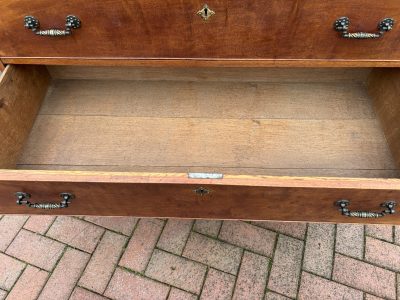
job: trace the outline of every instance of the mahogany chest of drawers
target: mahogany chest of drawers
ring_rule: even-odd
[[[299,221],[385,223],[400,224],[400,215],[395,213],[396,202],[400,201],[400,34],[400,2],[393,0],[382,3],[370,0],[342,1],[293,0],[163,1],[154,0],[124,1],[115,0],[93,1],[72,0],[61,3],[46,0],[0,1],[0,59],[5,67],[0,79],[0,214],[130,215],[148,217],[206,218]]]

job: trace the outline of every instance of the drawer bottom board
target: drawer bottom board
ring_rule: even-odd
[[[375,114],[364,84],[360,82],[317,82],[311,83],[225,82],[153,81],[90,80],[54,80],[50,87],[18,163],[18,168],[25,169],[154,172],[210,172],[228,174],[261,175],[374,177],[389,178],[397,177],[398,173],[383,132]]]

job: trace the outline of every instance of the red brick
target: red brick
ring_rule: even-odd
[[[278,239],[277,245],[271,270],[271,272],[268,284],[268,288],[283,295],[294,298],[296,297],[297,289],[299,282],[299,276],[301,268],[301,262],[303,251],[303,242],[293,238],[282,235],[280,235]]]
[[[364,300],[385,300],[384,298],[378,297],[368,294],[366,294]]]
[[[105,296],[109,297],[116,300],[146,299],[157,300],[163,300],[167,297],[169,290],[168,286],[140,276],[118,268],[115,272],[105,293]]]
[[[118,232],[129,236],[131,235],[136,224],[138,220],[137,218],[131,217],[106,217],[90,216],[86,216],[85,219],[86,220],[93,223],[106,228],[110,230]]]
[[[306,241],[305,248],[303,266],[303,270],[309,271],[313,273],[327,278],[331,277],[334,252],[335,236],[334,238],[335,230],[335,225],[331,224],[313,223],[314,224],[309,224]]]
[[[0,300],[4,300],[6,298],[7,294],[7,292],[3,290],[0,290]]]
[[[44,270],[51,271],[55,265],[62,253],[65,247],[66,246],[58,242],[45,237],[22,229],[7,250],[6,253],[17,258],[27,262]]]
[[[74,249],[68,248],[54,270],[41,293],[38,300],[44,300],[46,299],[51,300],[58,299],[56,300],[68,299],[75,286],[89,259],[89,254]]]
[[[43,216],[37,215],[35,216],[30,216],[27,222],[25,223],[24,228],[26,229],[37,233],[44,234],[48,229],[55,219],[57,217],[53,216]]]
[[[194,230],[197,232],[214,237],[217,237],[221,227],[222,223],[222,221],[216,220],[196,220],[194,227]]]
[[[400,272],[400,246],[395,245],[379,240],[370,237],[366,237],[366,245],[365,260],[378,265],[397,272]]]
[[[251,250],[260,254],[268,256],[272,256],[273,251],[276,237],[276,233],[267,230],[244,222],[236,221],[224,221],[219,235],[219,239],[223,240],[249,250]]]
[[[25,264],[17,260],[2,253],[0,253],[0,287],[1,289],[9,291],[20,275],[23,270],[25,266]]]
[[[4,252],[18,233],[26,221],[28,217],[26,216],[4,216],[0,221],[0,251]]]
[[[337,254],[335,258],[333,278],[336,281],[372,294],[391,299],[395,299],[396,295],[395,282],[395,273],[360,261]]]
[[[243,256],[241,265],[234,293],[233,299],[244,299],[248,300],[255,299],[263,299],[269,267],[269,259],[263,256],[255,254],[245,251]]]
[[[261,221],[253,221],[252,224],[281,233],[300,239],[304,239],[306,231],[306,228],[307,224],[302,222],[281,222]]]
[[[190,292],[197,294],[199,293],[201,288],[206,271],[206,267],[198,263],[186,259],[160,250],[155,250],[148,265],[145,275],[152,278]]]
[[[220,270],[236,275],[238,270],[242,254],[242,249],[193,232],[190,236],[184,251],[183,256],[205,264]]]
[[[193,220],[189,220],[169,219],[166,224],[158,242],[157,247],[175,254],[181,255],[187,240],[193,224]]]
[[[366,235],[380,239],[391,242],[393,242],[393,226],[391,225],[386,225],[380,224],[382,225],[366,225]]]
[[[337,300],[363,300],[363,292],[350,288],[338,283],[331,281],[325,279],[305,272],[303,272],[302,275],[299,293],[298,300],[313,300],[326,299]]]
[[[163,227],[164,222],[160,220],[154,219],[141,219],[138,224],[137,227],[132,236],[128,246],[123,255],[119,264],[120,265],[135,271],[142,272],[144,271],[159,237]]]
[[[230,300],[232,296],[235,283],[235,277],[232,275],[210,268],[207,275],[201,295],[200,300]]]
[[[37,299],[41,290],[46,282],[49,274],[45,271],[39,269],[35,267],[28,265],[8,296],[6,300],[22,300],[20,299],[28,300],[32,300]]]
[[[168,300],[195,300],[198,298],[195,295],[185,291],[177,289],[178,288],[171,288],[170,294],[169,295]]]
[[[108,231],[107,230],[92,256],[79,282],[79,285],[86,288],[101,294],[104,292],[116,266],[127,240],[127,238],[121,235]]]
[[[79,287],[76,287],[73,292],[69,300],[106,300],[108,299],[104,297],[99,295],[92,292]]]
[[[336,243],[336,251],[343,254],[356,258],[361,259],[363,258],[364,250],[364,225],[360,224],[337,224]]]
[[[394,241],[396,244],[400,244],[400,226],[396,225],[398,226],[394,226]]]
[[[266,294],[265,300],[289,300],[291,299],[287,297],[270,291],[269,290]]]
[[[400,298],[400,274],[397,274],[396,278],[397,284],[396,288],[397,290],[397,299],[399,300]]]
[[[71,246],[87,252],[92,253],[101,237],[104,232],[104,229],[84,221],[75,218],[62,216],[64,217],[58,217],[49,230],[46,235],[54,239],[58,240]]]

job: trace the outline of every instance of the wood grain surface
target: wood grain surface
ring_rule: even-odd
[[[84,169],[86,165],[139,166],[151,168],[164,166],[207,167],[216,169],[228,167],[233,168],[281,168],[296,169],[313,168],[322,169],[326,168],[353,169],[395,169],[393,162],[383,134],[377,120],[256,120],[177,118],[106,117],[90,116],[59,116],[39,115],[18,164],[75,165]]]
[[[322,1],[316,0],[298,1],[264,0],[252,1],[230,0],[213,0],[208,2],[209,7],[217,13],[206,22],[195,13],[205,4],[199,1],[169,1],[149,0],[127,1],[115,0],[93,1],[74,0],[56,3],[46,0],[33,1],[23,0],[10,1],[1,0],[2,14],[0,21],[0,39],[2,43],[0,50],[0,56],[5,57],[80,59],[85,58],[119,58],[140,59],[147,58],[158,59],[162,58],[177,59],[259,59],[278,60],[315,59],[324,61],[334,59],[369,61],[396,61],[400,60],[399,39],[400,32],[397,25],[381,39],[371,40],[349,40],[341,38],[339,33],[333,29],[333,24],[340,16],[348,16],[351,21],[350,31],[376,32],[379,21],[386,17],[400,19],[400,3],[396,0],[380,2],[369,0],[355,0],[350,3],[345,0],[332,0]],[[70,14],[74,14],[82,20],[82,28],[73,31],[71,36],[57,38],[38,36],[23,27],[23,18],[27,15],[33,15],[39,19],[43,29],[64,27],[65,17]]]
[[[400,88],[400,69],[375,69],[371,74],[368,83],[368,88],[369,92],[374,99],[374,105],[378,118],[379,118],[390,148],[399,169],[400,167]]]
[[[397,171],[365,87],[361,82],[341,81],[338,75],[321,77],[321,82],[307,82],[317,80],[315,74],[301,81],[296,71],[291,79],[288,74],[283,83],[214,81],[199,81],[75,80],[55,80],[48,93],[22,155],[18,162],[19,168],[59,169],[63,167],[74,170],[103,170],[119,171],[123,170],[153,172],[155,167],[159,172],[211,171],[228,174],[299,175],[324,175],[364,177],[393,177]]]
[[[241,82],[213,82],[165,81],[65,80],[58,80],[54,81],[39,114],[46,115],[78,115],[95,116],[180,118],[233,119],[297,119],[332,120],[375,119],[375,114],[366,89],[362,83],[344,84],[339,79],[335,82],[311,82],[307,83],[297,82],[291,82],[289,78],[287,83]]]
[[[241,68],[237,67],[203,68],[199,67],[195,68],[153,67],[128,67],[74,66],[51,66],[47,66],[49,72],[54,80],[64,79],[81,79],[114,80],[131,81],[135,80],[144,81],[185,81],[206,82],[210,81],[221,82],[253,82],[276,83],[292,83],[296,82],[301,83],[329,82],[344,83],[365,83],[371,71],[371,68],[272,68]]]
[[[15,165],[32,127],[34,120],[46,93],[50,77],[45,67],[41,66],[15,66],[9,65],[1,75],[0,80],[0,138],[1,142],[0,153],[0,168],[15,168]]]
[[[386,200],[400,198],[400,187],[399,180],[346,180],[342,179],[266,177],[252,178],[231,177],[221,180],[193,180],[185,178],[184,174],[180,177],[164,174],[160,177],[155,174],[143,174],[140,178],[128,173],[123,175],[94,173],[81,174],[72,172],[52,173],[46,174],[43,170],[41,175],[34,171],[30,174],[26,172],[17,174],[5,173],[0,174],[0,201],[1,213],[34,214],[103,215],[114,216],[125,215],[149,217],[200,218],[303,221],[377,223],[400,224],[400,215],[390,215],[380,219],[359,219],[342,216],[334,204],[338,199],[351,199],[351,210],[381,211],[380,204]],[[63,192],[71,192],[76,196],[69,208],[49,211],[37,210],[15,205],[15,191],[30,192],[33,202],[50,201],[59,202],[58,193]],[[193,191],[201,186],[210,190],[209,194],[200,197]]]
[[[3,57],[2,60],[4,64],[17,64],[67,66],[84,66],[97,67],[101,66],[112,67],[144,67],[157,68],[161,67],[188,68],[231,68],[235,67],[240,68],[263,68],[267,67],[282,68],[329,68],[333,69],[338,68],[349,68],[360,67],[364,68],[379,67],[400,67],[400,60],[388,59],[377,59],[373,60],[363,59],[206,59],[194,58],[190,59],[162,58],[157,59],[149,58],[119,58],[115,57],[111,58],[71,57],[23,57]]]

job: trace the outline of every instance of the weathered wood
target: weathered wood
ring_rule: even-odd
[[[104,170],[154,171],[154,167],[161,172],[200,170],[234,174],[300,175],[350,176],[359,177],[376,175],[380,177],[391,177],[398,174],[374,113],[364,85],[360,83],[338,82],[340,74],[326,75],[322,83],[299,83],[300,78],[296,72],[293,77],[286,75],[285,83],[241,82],[131,81],[99,80],[56,80],[48,93],[19,163],[19,168],[33,166],[48,169],[64,166],[76,170],[96,170],[104,166]]]
[[[371,74],[368,87],[369,87],[369,91],[374,100],[374,106],[378,117],[382,125],[388,143],[398,167],[400,168],[400,70],[396,69],[376,69]]]
[[[163,81],[77,80],[56,80],[52,85],[51,91],[44,102],[40,114],[142,117],[208,118],[267,119],[337,119],[342,120],[351,119],[375,119],[375,114],[365,87],[362,83],[344,83],[338,78],[332,78],[333,82],[311,82],[305,83],[297,82],[301,79],[294,75],[292,79],[288,77],[281,83],[247,82],[211,82]]]
[[[7,64],[32,64],[62,66],[68,65],[73,66],[110,67],[114,67],[118,66],[123,67],[129,66],[134,67],[152,67],[197,68],[206,68],[210,67],[215,68],[234,67],[263,68],[267,67],[282,68],[304,67],[305,68],[348,68],[361,67],[365,68],[380,67],[400,67],[400,60],[396,59],[316,59],[309,58],[305,59],[207,59],[203,58],[189,59],[174,59],[170,58],[166,59],[140,58],[98,58],[52,57],[20,57],[2,57],[3,62]]]
[[[50,77],[45,67],[41,66],[15,66],[9,65],[1,75],[0,80],[0,138],[1,142],[0,153],[0,168],[15,168],[16,163],[22,149],[31,129],[47,89]]]
[[[161,68],[153,67],[98,67],[76,66],[47,66],[48,69],[53,79],[84,79],[113,80],[121,80],[172,81],[182,81],[207,82],[211,81],[220,82],[257,82],[280,83],[311,83],[322,82],[326,83],[337,82],[335,83],[352,82],[356,83],[365,82],[372,68],[236,68],[232,67],[228,68],[171,68],[165,67]]]
[[[94,116],[65,116],[39,115],[18,164],[71,165],[80,165],[83,169],[86,165],[125,166],[135,166],[148,167],[150,171],[153,166],[160,167],[185,167],[232,168],[277,168],[300,169],[304,168],[375,169],[395,169],[394,164],[382,132],[376,120],[260,120],[181,118],[104,117]]]

